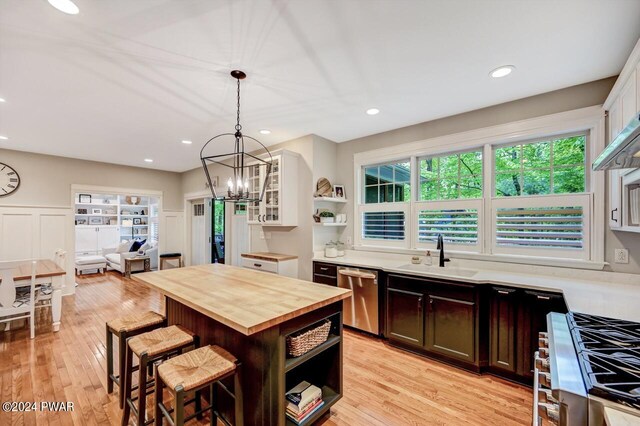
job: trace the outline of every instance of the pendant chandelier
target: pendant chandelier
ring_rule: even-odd
[[[201,162],[214,199],[227,202],[257,202],[262,201],[270,175],[272,166],[272,156],[266,146],[256,139],[242,134],[242,127],[240,123],[240,81],[246,78],[246,74],[239,70],[233,70],[230,74],[237,82],[237,120],[234,133],[224,133],[213,137],[206,142],[200,153]],[[233,169],[227,184],[227,190],[218,192],[212,182],[208,167],[211,164],[216,164]],[[221,143],[231,142],[233,140],[234,145],[233,152],[213,155],[205,155],[205,150],[211,142],[218,141],[213,145],[217,146]],[[264,179],[260,181],[260,173],[251,174],[249,169],[256,171],[263,166],[265,170]],[[262,155],[263,159],[257,156],[261,150],[266,151],[266,155]],[[252,183],[248,182],[251,177]]]

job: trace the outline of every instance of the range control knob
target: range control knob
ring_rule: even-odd
[[[550,371],[550,362],[548,358],[539,357],[535,357],[535,365],[538,370],[542,372],[549,373]]]
[[[547,388],[551,388],[551,374],[547,372],[539,372],[538,375],[538,380],[541,386],[543,386]]]
[[[539,388],[538,391],[538,401],[541,403],[556,404],[557,406],[558,402],[554,397],[553,398],[552,391],[549,389],[545,389]]]
[[[555,425],[559,425],[559,407],[557,404],[543,403],[538,403],[538,415],[545,421]]]

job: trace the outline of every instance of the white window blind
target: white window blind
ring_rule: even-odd
[[[579,207],[571,207],[499,208],[496,214],[496,241],[498,246],[540,247],[557,248],[569,248],[582,249],[584,245],[583,222],[583,209]]]
[[[478,211],[475,209],[461,209],[457,210],[420,210],[418,214],[418,241],[435,243],[439,235],[442,235],[445,242],[456,244],[467,244],[476,245],[478,241]]]
[[[405,240],[405,213],[402,211],[369,211],[362,213],[362,238],[366,240]]]
[[[592,194],[567,194],[565,195],[549,195],[533,197],[515,197],[494,199],[492,215],[493,225],[493,253],[501,254],[524,255],[560,258],[589,259],[590,253],[590,223]]]

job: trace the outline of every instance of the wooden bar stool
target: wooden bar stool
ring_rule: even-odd
[[[165,318],[161,315],[151,311],[144,312],[117,318],[106,323],[106,341],[107,363],[107,386],[109,394],[113,392],[113,386],[115,382],[119,387],[119,405],[122,410],[124,404],[124,393],[120,378],[124,377],[126,345],[126,340],[131,337],[148,332],[159,327],[164,327],[166,324]],[[114,372],[113,339],[114,336],[118,337],[119,374],[115,377]]]
[[[168,262],[173,260],[177,260],[178,262],[178,266],[179,268],[183,266],[181,253],[164,253],[166,254],[161,254],[159,257],[159,270],[163,270],[165,265],[165,262]]]
[[[169,423],[174,426],[182,426],[187,421],[195,417],[199,418],[204,411],[211,411],[211,425],[217,424],[217,419],[230,426],[230,422],[219,413],[216,400],[215,386],[217,385],[235,400],[235,426],[243,426],[243,418],[242,395],[240,383],[240,364],[236,358],[221,347],[215,346],[206,346],[175,357],[157,366],[155,385],[156,404],[155,413],[155,426],[161,426],[163,417],[168,419]],[[174,398],[174,408],[170,411],[163,403],[163,389],[165,384]],[[209,407],[201,410],[200,391],[209,387]],[[185,418],[185,405],[195,401],[195,413]],[[235,378],[232,393],[221,381],[231,376]],[[193,400],[185,401],[186,392],[196,392]]]
[[[191,332],[177,325],[173,325],[168,327],[156,329],[152,331],[129,338],[126,350],[124,380],[124,410],[122,420],[122,426],[127,425],[132,410],[137,419],[136,424],[141,425],[152,423],[145,421],[147,388],[151,387],[154,382],[147,379],[147,371],[157,361],[181,354],[183,350],[192,347],[197,347],[199,343],[198,338]],[[133,375],[133,353],[139,358],[139,378],[137,387],[133,387],[132,383]],[[139,391],[137,397],[132,397],[132,392],[135,388]]]

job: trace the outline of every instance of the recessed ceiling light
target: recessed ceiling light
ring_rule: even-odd
[[[181,142],[186,145],[188,145],[192,144],[192,141],[188,140],[182,140]]]
[[[8,140],[9,138],[5,136],[0,136],[0,140]]]
[[[79,13],[79,8],[70,0],[48,0],[49,3],[55,8],[64,13],[74,15]]]
[[[513,65],[504,65],[506,66],[501,66],[495,69],[490,72],[490,76],[494,78],[499,78],[504,77],[510,74],[515,68]]]
[[[0,103],[4,103],[7,101],[3,98],[0,98]]]
[[[371,108],[366,110],[366,114],[371,115],[375,115],[379,113],[380,111],[379,109],[375,108]]]
[[[147,159],[149,158],[143,160],[148,163],[152,163],[153,161],[153,159]]]
[[[271,134],[271,131],[267,129],[263,129],[258,132],[264,135],[268,135]]]

